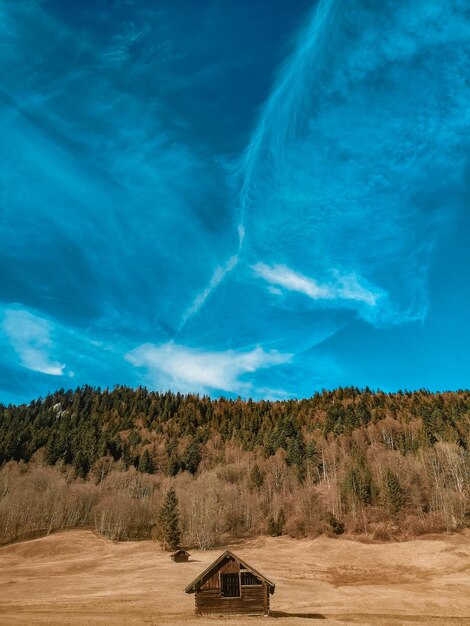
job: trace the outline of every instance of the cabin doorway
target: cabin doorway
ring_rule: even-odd
[[[221,595],[224,597],[240,597],[240,581],[238,573],[221,573]]]

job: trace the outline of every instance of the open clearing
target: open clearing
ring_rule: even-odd
[[[470,534],[423,539],[400,543],[372,544],[322,537],[312,540],[295,540],[284,537],[255,539],[227,546],[276,583],[276,593],[271,598],[273,618],[203,617],[194,616],[194,596],[183,593],[183,588],[216,558],[225,548],[205,552],[191,550],[191,561],[186,564],[176,564],[152,542],[115,543],[87,531],[69,531],[0,548],[0,624],[82,625],[86,624],[151,625],[214,625],[220,623],[255,626],[272,622],[273,626],[309,623],[379,625],[470,625]]]

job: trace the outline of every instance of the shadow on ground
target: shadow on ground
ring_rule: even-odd
[[[274,618],[288,618],[311,619],[315,619],[322,620],[327,618],[323,614],[315,613],[298,613],[279,611],[271,611],[270,616]]]

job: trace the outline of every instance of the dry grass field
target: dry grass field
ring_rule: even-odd
[[[295,540],[284,537],[245,541],[229,547],[251,564],[276,582],[276,592],[272,598],[273,617],[268,618],[204,618],[193,615],[194,597],[183,593],[183,588],[220,554],[223,549],[204,552],[193,550],[191,560],[188,564],[175,564],[152,542],[113,543],[88,531],[71,531],[0,548],[0,624],[12,626],[29,624],[75,626],[88,624],[139,625],[214,625],[219,623],[255,626],[270,623],[281,626],[309,623],[374,625],[470,625],[470,538],[468,534],[416,540],[402,543],[371,544],[321,537],[314,540]]]

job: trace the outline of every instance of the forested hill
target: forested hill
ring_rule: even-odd
[[[84,477],[99,458],[108,455],[127,466],[143,467],[143,453],[149,452],[154,470],[172,475],[185,468],[195,474],[205,444],[215,436],[251,451],[258,450],[265,458],[284,448],[290,464],[303,465],[306,461],[306,455],[316,441],[338,439],[344,443],[349,442],[361,431],[364,446],[371,443],[378,434],[386,448],[399,450],[404,455],[440,441],[455,443],[465,449],[470,448],[470,390],[439,394],[423,391],[388,394],[349,387],[317,393],[310,399],[269,402],[221,399],[213,400],[206,396],[151,392],[143,388],[116,387],[111,391],[85,386],[72,391],[62,390],[27,405],[0,407],[0,464],[10,460],[29,461],[35,452],[44,447],[46,463],[53,464],[60,460],[73,465],[78,475]]]
[[[182,504],[182,518],[193,541],[198,534],[196,526],[191,531],[184,503],[191,493],[208,493],[206,482],[210,480],[222,511],[228,492],[236,501],[245,498],[244,523],[232,515],[220,524],[219,531],[241,534],[265,531],[265,519],[281,515],[279,526],[294,534],[313,534],[328,520],[335,527],[362,533],[364,525],[392,524],[399,528],[412,523],[427,529],[458,528],[469,524],[470,446],[470,390],[436,394],[424,390],[389,394],[348,387],[317,393],[310,399],[278,401],[229,400],[118,387],[108,391],[85,386],[72,391],[62,390],[24,406],[0,406],[0,535],[3,509],[12,493],[11,487],[2,493],[1,478],[16,472],[26,481],[31,472],[45,472],[52,465],[58,480],[95,489],[87,515],[92,516],[104,492],[124,494],[123,478],[146,483],[145,497],[158,499],[163,485],[175,484]],[[151,517],[136,527],[129,524],[118,538],[149,534]]]

